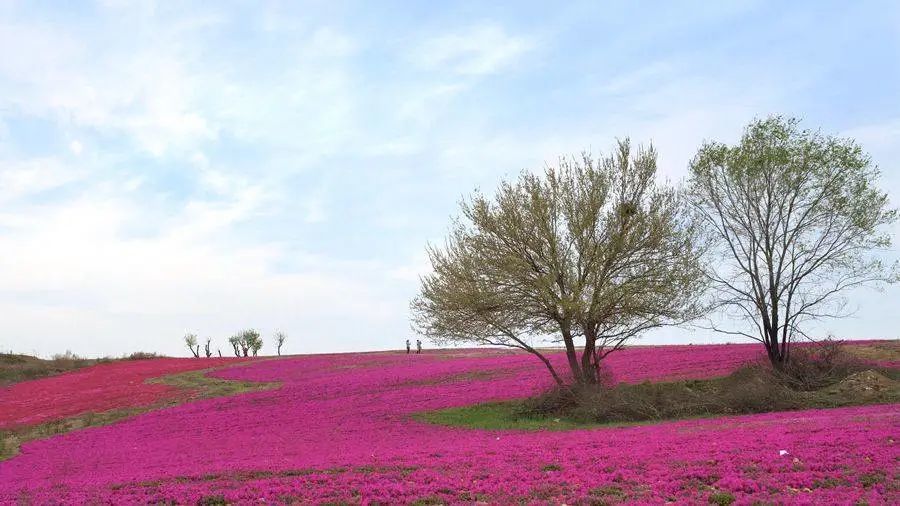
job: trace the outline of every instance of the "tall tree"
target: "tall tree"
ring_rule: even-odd
[[[477,193],[462,204],[462,217],[456,221],[443,248],[428,247],[433,272],[422,279],[421,293],[411,303],[414,328],[438,343],[463,342],[519,348],[538,356],[559,384],[564,381],[545,354],[531,343],[547,338],[564,343],[570,375],[578,383],[596,383],[601,359],[646,330],[665,325],[680,324],[704,313],[695,296],[705,288],[700,261],[703,250],[698,231],[689,220],[677,191],[656,181],[656,153],[653,148],[632,150],[629,140],[620,141],[612,155],[597,161],[588,156],[562,159],[558,167],[547,167],[541,175],[524,171],[514,183],[503,182],[492,199]],[[580,354],[577,345],[583,339]]]
[[[799,336],[808,336],[803,327],[806,321],[846,315],[844,290],[863,285],[895,282],[899,279],[897,265],[887,266],[870,252],[889,247],[891,238],[881,230],[897,219],[897,211],[888,207],[887,195],[876,186],[879,173],[869,158],[853,140],[823,135],[816,131],[801,129],[797,119],[776,116],[752,122],[745,130],[739,144],[731,147],[714,141],[703,145],[691,163],[689,193],[695,213],[718,240],[716,269],[708,273],[719,305],[727,315],[744,321],[744,325],[733,328],[712,324],[716,331],[749,337],[763,343],[773,365],[779,366],[790,358],[790,344]]]

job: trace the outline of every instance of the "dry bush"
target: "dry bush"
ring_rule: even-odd
[[[581,395],[578,388],[571,386],[557,386],[535,397],[530,398],[523,401],[519,409],[519,414],[523,416],[553,416],[561,414],[568,414],[578,407]]]
[[[703,389],[692,389],[687,382],[659,383],[644,382],[639,384],[597,389],[586,396],[574,414],[578,419],[602,422],[616,422],[654,420],[685,417],[706,414],[709,410]]]
[[[768,364],[759,363],[743,366],[728,376],[720,380],[714,398],[710,400],[718,405],[718,412],[733,414],[745,414],[784,410],[799,408],[801,403],[796,393],[783,383]]]
[[[516,414],[521,417],[564,418],[574,422],[605,423],[647,421],[728,414],[745,414],[865,403],[851,391],[833,391],[832,386],[861,371],[877,369],[889,383],[898,375],[896,370],[879,368],[862,362],[847,352],[840,342],[828,340],[814,345],[796,347],[788,364],[776,370],[767,362],[752,363],[739,368],[726,377],[702,380],[687,380],[670,382],[559,387],[521,403]],[[899,394],[892,386],[872,402],[888,402]]]
[[[562,416],[568,419],[580,422],[595,422],[599,423],[656,420],[694,416],[709,413],[713,408],[707,400],[707,389],[703,382],[681,381],[683,382],[658,383],[622,384],[613,386],[599,385],[556,388],[540,396],[524,401],[520,408],[520,416]]]
[[[124,358],[128,360],[137,360],[157,358],[163,358],[163,356],[155,352],[147,352],[137,351],[139,352],[134,352]]]
[[[848,352],[844,344],[840,341],[829,338],[821,341],[803,346],[797,346],[792,349],[790,359],[776,371],[776,375],[781,382],[790,389],[801,391],[811,391],[820,389],[834,384],[853,374],[872,368],[855,356]]]
[[[8,353],[0,354],[0,387],[22,381],[35,379],[89,366],[109,359],[85,359],[68,352],[64,354],[57,354],[50,361],[31,356]]]
[[[82,360],[82,358],[75,354],[70,350],[66,350],[66,352],[61,354],[59,353],[51,355],[51,360],[57,361],[72,360]]]

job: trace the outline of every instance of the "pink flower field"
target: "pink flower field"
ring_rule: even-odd
[[[296,356],[214,371],[210,374],[225,379],[281,383],[281,388],[192,402],[143,414],[108,426],[82,430],[24,444],[19,455],[0,464],[0,504],[240,503],[458,504],[490,503],[579,504],[688,502],[704,504],[721,493],[731,494],[738,504],[766,503],[827,504],[898,504],[898,443],[900,412],[897,405],[792,412],[569,431],[488,431],[442,427],[417,421],[410,415],[427,410],[526,396],[550,385],[546,369],[532,356],[491,350],[460,350],[411,355],[391,353]],[[754,345],[635,347],[609,356],[611,370],[619,382],[724,375],[740,364],[758,358],[761,347]],[[62,415],[63,398],[41,405],[23,399],[32,391],[26,383],[2,392],[1,421],[45,420]],[[77,373],[55,377],[73,397],[97,397],[96,409],[108,409],[104,390],[83,394]],[[131,402],[117,392],[147,387],[130,376],[115,394],[112,403]],[[147,361],[160,365],[156,375],[168,374],[164,361]]]
[[[145,383],[146,379],[177,373],[222,366],[241,360],[228,358],[188,359],[167,358],[161,359],[117,361],[98,365],[56,376],[16,384],[6,388],[0,388],[0,429],[51,421],[92,411],[96,412],[119,408],[142,406],[177,396],[180,392],[176,389],[162,384]]]

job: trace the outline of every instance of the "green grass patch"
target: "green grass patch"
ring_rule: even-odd
[[[720,506],[728,506],[735,502],[735,497],[731,493],[725,492],[714,492],[709,496],[708,501],[710,504],[714,504]]]
[[[458,407],[420,413],[413,415],[415,419],[433,424],[474,429],[501,430],[524,430],[528,431],[551,430],[568,430],[602,426],[598,424],[588,424],[567,420],[542,417],[520,416],[522,401],[505,401],[478,404],[470,406]]]

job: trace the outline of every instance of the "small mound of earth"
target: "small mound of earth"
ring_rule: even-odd
[[[837,384],[827,390],[830,393],[839,394],[847,394],[874,395],[882,393],[896,392],[898,389],[898,382],[887,377],[874,370],[866,370],[849,376]]]

